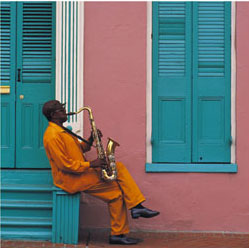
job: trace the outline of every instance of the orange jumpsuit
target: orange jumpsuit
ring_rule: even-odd
[[[49,122],[49,125],[44,134],[44,145],[52,170],[53,181],[56,186],[70,193],[74,193],[82,191],[103,200],[108,203],[108,205],[111,221],[111,235],[127,234],[129,230],[127,215],[127,208],[130,209],[145,200],[145,199],[135,182],[126,168],[121,162],[116,162],[118,176],[116,181],[110,182],[103,182],[100,178],[100,171],[97,169],[90,168],[90,162],[86,161],[82,152],[86,144],[83,142],[79,142],[77,138],[69,134],[61,127],[53,122]]]

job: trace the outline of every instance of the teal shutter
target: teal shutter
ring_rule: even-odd
[[[230,127],[231,123],[230,106],[230,99],[231,89],[230,85],[231,77],[231,73],[230,69],[231,65],[230,44],[231,40],[230,36],[231,24],[230,18],[231,14],[229,2],[195,2],[193,5],[193,162],[230,162],[230,138],[231,132]]]
[[[152,111],[152,117],[153,121],[152,126],[152,162],[191,162],[191,18],[191,3],[187,2],[153,2],[153,67],[152,90],[153,94]]]
[[[153,52],[152,61],[153,65],[152,72],[152,163],[230,163],[231,107],[231,101],[230,97],[231,91],[231,56],[230,52],[231,44],[231,2],[153,2]]]
[[[19,8],[18,11],[20,23],[18,23],[18,30],[20,31],[18,34],[20,38],[19,46],[19,50],[22,54],[21,65],[22,63],[22,83],[50,83],[54,73],[53,59],[54,53],[52,44],[54,41],[54,26],[53,19],[55,14],[54,10],[55,4],[43,2],[35,2],[31,3],[27,2],[22,2],[24,3],[18,5]]]
[[[17,111],[16,115],[17,121],[16,150],[16,156],[17,160],[16,165],[19,168],[47,168],[49,165],[43,145],[43,134],[48,122],[42,114],[42,107],[45,102],[54,98],[55,64],[55,2],[27,2],[18,3],[17,11],[18,15],[17,26],[17,68],[20,73],[19,80],[17,80],[17,101],[16,105]],[[19,99],[22,94],[23,99]]]
[[[0,36],[0,76],[1,86],[8,86],[10,92],[7,94],[1,94],[1,167],[6,167],[10,168],[14,167],[15,159],[15,59],[16,51],[15,47],[16,45],[15,41],[16,29],[16,3],[4,2],[0,2],[0,27],[1,31]]]

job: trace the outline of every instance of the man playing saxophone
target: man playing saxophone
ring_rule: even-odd
[[[127,214],[127,209],[131,210],[131,215],[134,219],[139,217],[150,218],[158,215],[159,211],[153,211],[140,204],[146,200],[134,180],[124,165],[120,162],[116,162],[117,175],[116,180],[108,181],[102,180],[99,172],[107,167],[107,162],[105,158],[97,158],[91,161],[87,161],[84,156],[85,152],[89,151],[94,140],[93,133],[87,140],[80,142],[76,136],[63,127],[63,123],[67,121],[67,114],[63,104],[56,100],[52,100],[45,103],[43,107],[43,113],[48,120],[49,124],[44,134],[44,145],[52,170],[53,181],[55,185],[69,193],[74,193],[83,191],[108,203],[111,226],[111,233],[109,237],[109,244],[131,245],[136,244],[140,241],[134,238],[130,238],[125,235],[129,233],[129,228]],[[99,136],[102,137],[101,131],[97,130]]]

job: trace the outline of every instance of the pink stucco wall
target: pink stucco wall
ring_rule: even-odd
[[[147,199],[145,205],[160,211],[161,215],[151,220],[147,219],[139,220],[130,220],[131,229],[139,229],[173,231],[216,231],[249,232],[249,148],[249,136],[248,132],[249,122],[248,108],[249,104],[249,34],[248,30],[249,20],[249,2],[237,3],[236,36],[237,62],[237,94],[236,99],[237,129],[236,133],[237,137],[237,161],[239,170],[237,174],[173,173],[145,173],[146,151],[146,58],[147,4],[143,2],[85,2],[85,9],[84,92],[84,104],[92,106],[97,126],[101,129],[105,137],[110,136],[115,139],[121,144],[116,153],[117,159],[124,162],[142,190]],[[81,210],[81,228],[91,227],[96,228],[109,227],[109,219],[106,205],[100,201],[84,195],[82,199]],[[85,119],[85,134],[89,133],[88,119]],[[96,153],[92,152],[90,158],[94,157]]]

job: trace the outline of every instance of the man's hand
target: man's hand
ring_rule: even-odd
[[[105,159],[103,159],[103,160],[98,158],[92,161],[90,161],[90,167],[93,168],[105,168],[107,164]]]
[[[102,132],[100,131],[102,130],[97,129],[98,135],[101,139],[103,136]]]
[[[101,138],[103,137],[103,135],[101,131],[102,130],[97,129],[98,136]],[[91,132],[91,136],[89,136],[93,138],[93,132]]]
[[[88,141],[92,146],[93,140],[94,142],[93,132],[91,132],[91,134],[89,138],[88,137]],[[104,136],[103,135],[102,132],[98,129],[97,128],[98,135],[100,139]]]

